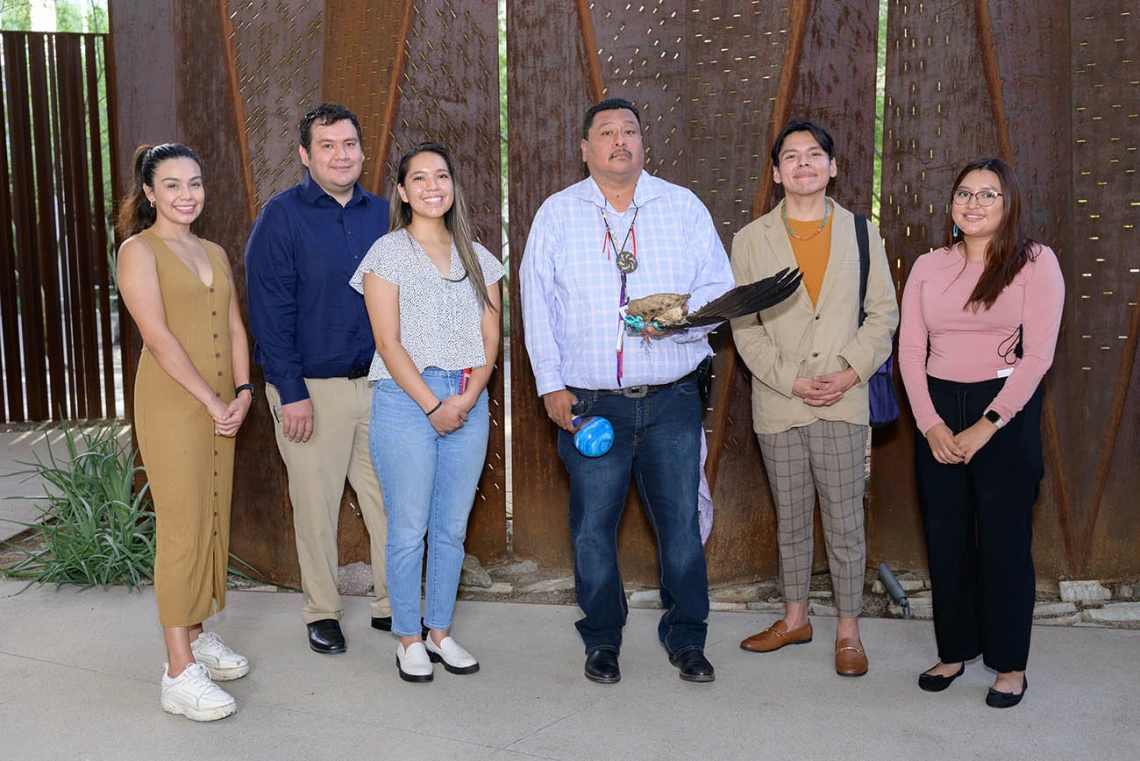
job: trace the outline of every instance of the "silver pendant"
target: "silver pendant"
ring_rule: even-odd
[[[637,260],[635,255],[629,251],[622,251],[617,255],[616,262],[617,266],[620,272],[624,274],[630,274],[637,270]]]

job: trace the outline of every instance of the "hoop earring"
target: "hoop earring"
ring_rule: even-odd
[[[952,233],[953,237],[958,237],[960,231],[958,226],[955,222],[952,229]],[[154,205],[152,201],[152,206]]]

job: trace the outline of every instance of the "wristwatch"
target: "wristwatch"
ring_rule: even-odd
[[[984,418],[994,425],[998,429],[1002,428],[1005,424],[1005,422],[997,412],[991,409],[984,412]]]
[[[238,386],[235,390],[235,399],[243,390],[249,390],[251,397],[251,402],[255,397],[255,392],[253,384],[248,383]]]

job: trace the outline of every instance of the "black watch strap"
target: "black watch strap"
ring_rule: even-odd
[[[253,384],[247,383],[236,387],[235,392],[235,399],[238,394],[244,390],[249,390],[251,397],[251,402],[255,397],[255,392]]]

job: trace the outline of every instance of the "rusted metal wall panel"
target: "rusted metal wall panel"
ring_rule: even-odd
[[[1041,576],[1140,574],[1135,514],[1126,508],[1136,489],[1140,405],[1137,401],[1138,262],[1133,252],[1136,189],[1135,14],[1126,2],[1039,0],[1023,3],[890,0],[881,225],[900,289],[914,259],[949,240],[948,186],[960,165],[981,155],[1004,155],[1016,165],[1026,191],[1030,232],[1059,252],[1069,292],[1044,423],[1048,471],[1036,519],[1038,569]],[[843,205],[867,213],[873,179],[876,0],[841,3],[658,0],[641,4],[537,1],[507,3],[512,275],[516,273],[535,211],[547,196],[585,176],[578,150],[582,112],[601,94],[629,97],[642,107],[649,170],[694,190],[709,208],[725,240],[773,201],[767,153],[778,119],[802,116],[824,123],[836,138],[840,175],[831,192]],[[115,56],[133,61],[142,46],[161,59],[145,71],[119,70],[120,165],[137,142],[178,136],[201,141],[213,197],[264,199],[301,177],[294,133],[301,112],[322,99],[339,99],[361,114],[368,160],[366,183],[384,194],[398,153],[416,139],[439,139],[455,151],[481,242],[498,251],[498,113],[493,2],[385,3],[240,1],[223,3],[163,1],[114,7]],[[713,404],[708,417],[718,521],[708,548],[711,581],[721,583],[775,575],[775,515],[751,426],[748,380],[723,329],[714,341],[718,356]],[[517,289],[512,289],[511,319],[515,550],[551,569],[571,567],[565,473],[526,356]],[[870,559],[908,568],[924,568],[925,554],[913,480],[913,422],[905,408],[903,421],[875,433],[867,523]],[[296,579],[287,494],[267,415],[255,413],[238,451],[247,479],[238,479],[234,535],[281,580]],[[497,411],[488,467],[469,536],[477,554],[488,560],[503,552],[502,413]],[[655,581],[654,542],[633,495],[619,541],[627,579]],[[343,509],[342,562],[368,559],[363,528],[348,495]],[[206,211],[239,266],[249,214],[213,222]],[[187,85],[191,47],[207,56],[210,81]],[[205,136],[199,109],[220,103],[224,130]],[[501,401],[503,378],[496,374],[491,391]],[[266,525],[282,528],[278,536],[265,537]],[[225,19],[234,31],[228,53]],[[231,156],[244,141],[245,158]]]
[[[1031,235],[1056,250],[1067,285],[1066,315],[1070,315],[1079,296],[1073,286],[1078,275],[1077,258],[1071,245],[1069,218],[1073,206],[1068,179],[1071,138],[1069,90],[1071,77],[1066,56],[1057,54],[1069,48],[1069,22],[1067,14],[1058,12],[1056,0],[1039,0],[1021,5],[1015,12],[1009,5],[992,0],[985,4],[990,23],[980,25],[980,42],[985,47],[987,27],[992,30],[992,53],[987,55],[1001,84],[993,120],[1007,135],[999,135],[1000,150],[1018,172],[1025,200],[1025,223]],[[1034,526],[1037,543],[1036,563],[1039,574],[1054,578],[1071,571],[1077,558],[1071,510],[1063,484],[1065,463],[1061,450],[1056,414],[1059,399],[1066,399],[1068,383],[1077,377],[1062,370],[1072,366],[1077,334],[1068,316],[1062,326],[1054,367],[1046,381],[1047,392],[1042,430],[1046,468]]]
[[[323,58],[322,99],[345,103],[357,113],[365,139],[365,165],[361,180],[363,186],[386,198],[389,188],[388,148],[393,127],[387,120],[398,98],[391,90],[393,74],[399,67],[405,51],[406,25],[417,13],[413,0],[328,0],[324,28],[326,40]],[[430,59],[433,65],[450,64],[451,56],[427,48],[421,52],[421,62]],[[402,120],[416,122],[416,115],[403,112]]]
[[[226,4],[232,20],[234,64],[246,116],[245,126],[252,173],[258,202],[262,204],[275,194],[297,184],[306,172],[298,156],[298,124],[302,116],[321,101],[325,2],[277,2],[273,0],[232,0]]]
[[[498,161],[486,161],[498,148],[496,3],[458,4],[448,16],[404,3],[298,2],[182,0],[148,8],[117,8],[111,19],[119,59],[136,60],[157,38],[170,40],[166,49],[175,51],[161,73],[123,71],[115,87],[128,95],[120,103],[122,153],[129,156],[137,142],[177,139],[189,143],[203,159],[209,198],[197,232],[227,249],[245,315],[244,247],[259,203],[300,180],[305,172],[297,153],[297,125],[303,113],[325,99],[340,101],[359,114],[368,162],[362,182],[375,188],[391,174],[385,160],[394,133],[408,144],[431,136],[449,143],[460,160],[479,238],[494,252],[499,246]],[[269,413],[263,403],[254,404],[237,444],[232,537],[234,552],[272,581],[299,583],[286,472],[277,452]],[[491,389],[497,408],[489,464],[469,533],[468,548],[486,561],[504,555],[506,546],[501,379]],[[339,543],[341,564],[370,560],[366,530],[349,486],[343,499]],[[421,57],[426,77],[417,79],[414,68],[405,82],[418,94],[404,98],[404,111],[390,107],[389,84],[406,44]],[[156,126],[131,106],[155,108],[173,92],[174,119]],[[404,42],[406,10],[420,14],[413,41]],[[431,107],[446,118],[425,129],[422,121]],[[254,382],[262,383],[260,369],[254,366]],[[388,122],[401,117],[398,129]]]
[[[783,62],[796,52],[771,43],[771,60],[752,58],[746,72],[769,72],[761,79],[768,91],[748,94],[746,99],[772,105],[763,130],[753,135],[736,134],[736,144],[749,149],[754,180],[736,190],[732,201],[742,212],[733,233],[753,218],[751,202],[757,194],[768,196],[772,186],[769,153],[772,140],[783,124],[774,122],[777,110],[791,118],[811,118],[826,127],[835,140],[839,173],[830,191],[842,204],[858,212],[870,214],[874,162],[875,84],[873,78],[849,76],[845,73],[874,71],[878,8],[874,0],[862,0],[856,3],[810,3],[788,19],[790,36],[803,38],[793,89],[782,93],[775,87],[784,77]],[[750,377],[730,346],[718,347],[720,373],[732,374],[718,385],[719,393],[713,404],[728,404],[725,436],[715,478],[716,515],[722,530],[715,528],[708,549],[711,584],[776,575],[778,569],[775,512],[752,422]],[[817,517],[815,566],[826,568],[826,556]],[[764,212],[776,201],[770,197],[760,206]],[[745,41],[761,36],[744,30]],[[799,36],[795,24],[804,24]],[[831,44],[841,38],[844,45]]]
[[[581,178],[578,123],[593,97],[585,38],[595,39],[605,95],[628,97],[642,109],[648,170],[691,189],[707,204],[727,246],[733,233],[752,219],[751,202],[766,172],[775,103],[778,97],[790,20],[787,7],[747,2],[705,3],[662,2],[637,6],[612,3],[590,3],[586,30],[562,3],[509,4],[508,102],[511,128],[529,134],[542,124],[541,146],[511,144],[511,166],[527,166],[525,177],[512,176],[512,249],[518,258],[536,208],[550,194]],[[716,525],[707,551],[713,582],[768,575],[775,570],[774,515],[751,425],[747,379],[735,368],[719,375],[713,403],[730,405],[729,426],[716,479]],[[569,568],[571,559],[565,512],[568,497],[565,472],[555,453],[555,432],[535,394],[529,365],[514,361],[512,407],[515,466],[515,551],[556,567]],[[870,195],[875,84],[836,77],[854,65],[873,71],[876,6],[865,1],[854,8],[815,3],[804,19],[812,39],[824,40],[846,24],[851,43],[818,53],[806,67],[808,82],[797,94],[799,109],[844,113],[844,125],[837,129],[861,145],[854,149],[852,182],[842,181],[848,195]],[[631,497],[618,540],[625,577],[648,582],[656,579],[655,542],[635,497]],[[555,104],[533,96],[543,92],[548,71],[562,76]],[[516,310],[513,357],[525,357]],[[722,329],[713,344],[720,350],[728,343],[728,329]]]
[[[548,419],[537,393],[525,348],[525,334],[516,281],[532,219],[543,201],[550,195],[584,177],[579,148],[582,116],[594,99],[588,80],[587,54],[576,10],[569,2],[538,0],[529,3],[507,2],[507,54],[508,152],[510,193],[511,345],[511,402],[513,474],[513,548],[517,554],[535,559],[545,568],[569,568],[571,556],[567,514],[568,482],[556,450],[556,428]]]
[[[1140,442],[1136,436],[1140,423],[1140,380],[1137,376],[1137,334],[1140,330],[1140,239],[1136,229],[1140,219],[1140,181],[1137,154],[1140,150],[1137,61],[1140,57],[1140,16],[1134,2],[1095,2],[1071,2],[1070,22],[1072,59],[1072,231],[1070,256],[1079,271],[1066,284],[1076,297],[1067,316],[1073,349],[1065,366],[1055,366],[1053,376],[1065,376],[1064,393],[1056,395],[1058,427],[1069,496],[1074,508],[1081,552],[1080,575],[1095,577],[1136,576],[1140,571],[1140,518],[1135,507],[1140,485]]]
[[[416,143],[431,139],[445,145],[457,163],[456,170],[468,206],[475,237],[493,254],[501,256],[502,230],[499,147],[498,18],[496,0],[442,0],[428,7],[420,6],[410,22],[406,38],[407,58],[396,92],[387,97],[398,98],[394,108],[389,152],[377,169],[384,176],[380,188],[386,196],[392,185],[400,155]],[[500,358],[488,388],[491,425],[487,457],[468,528],[466,550],[485,561],[502,558],[507,552],[504,384],[501,341]]]
[[[972,3],[890,0],[886,68],[881,225],[888,255],[900,287],[917,256],[949,242],[951,222],[948,209],[950,186],[959,168],[976,157],[998,155],[999,145],[979,42],[975,9]],[[906,568],[925,568],[926,562],[921,520],[917,507],[913,469],[914,423],[905,399],[903,417],[882,433],[876,432],[870,498],[874,511],[873,528],[869,533],[869,557]]]

